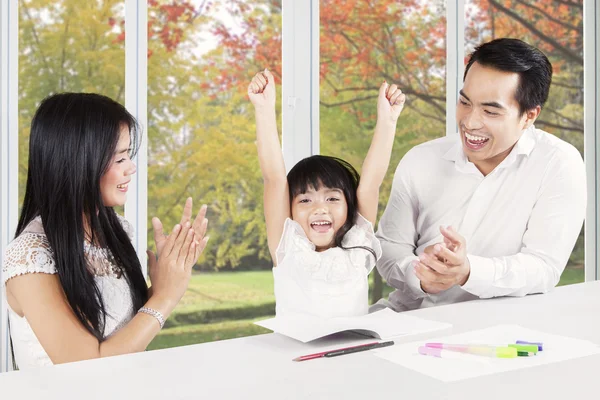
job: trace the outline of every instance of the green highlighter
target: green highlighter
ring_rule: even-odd
[[[517,350],[517,355],[520,356],[526,356],[537,355],[538,351],[538,346],[536,345],[514,344],[509,344],[508,346],[509,348],[513,348]]]

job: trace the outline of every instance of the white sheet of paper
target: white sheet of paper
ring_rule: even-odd
[[[450,328],[451,324],[438,322],[398,313],[388,308],[363,316],[353,317],[333,318],[327,319],[303,315],[280,317],[255,322],[255,324],[305,343],[332,334],[352,330],[385,340],[398,336],[423,333]]]
[[[486,375],[532,367],[545,364],[553,363],[600,353],[600,345],[588,341],[546,333],[529,329],[516,325],[499,325],[488,328],[456,335],[434,338],[423,341],[414,342],[397,345],[375,351],[375,355],[392,362],[445,382],[457,381]],[[517,341],[521,340],[543,343],[543,350],[535,356],[504,359],[449,352],[444,352],[447,357],[443,358],[422,355],[418,353],[418,347],[423,345],[427,342],[439,342],[453,344],[479,344],[506,345]]]

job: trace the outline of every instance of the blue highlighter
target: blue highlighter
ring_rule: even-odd
[[[520,340],[518,340],[517,339],[516,344],[531,345],[537,345],[538,347],[538,351],[543,351],[543,343],[539,342],[532,342]]]

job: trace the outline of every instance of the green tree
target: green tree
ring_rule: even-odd
[[[228,54],[221,48],[199,56],[195,51],[202,33],[220,29],[212,15],[224,6],[207,0],[194,6],[188,1],[150,1],[148,15],[149,62],[148,113],[149,163],[149,215],[159,215],[167,227],[176,224],[184,198],[191,195],[198,202],[206,202],[209,206],[211,244],[203,259],[204,268],[236,267],[245,260],[261,264],[268,259],[262,210],[261,181],[254,146],[254,131],[244,94],[228,90],[228,74],[223,72]],[[124,2],[115,0],[84,2],[73,0],[20,0],[19,5],[20,25],[20,80],[20,192],[23,197],[27,165],[27,153],[30,121],[40,101],[50,94],[66,91],[82,91],[102,93],[124,103]],[[152,244],[152,234],[149,228],[148,239]]]
[[[24,195],[25,182],[27,174],[29,128],[32,117],[41,100],[54,93],[69,91],[98,92],[113,98],[120,102],[124,101],[124,51],[122,43],[117,40],[123,31],[119,26],[109,26],[109,19],[123,14],[123,1],[109,0],[98,2],[84,2],[76,0],[63,0],[51,2],[47,0],[19,0],[19,185],[20,203]]]
[[[465,37],[469,48],[473,48],[476,44],[500,37],[514,37],[519,38],[541,49],[549,58],[553,66],[553,80],[548,100],[535,125],[574,145],[584,155],[583,114],[584,109],[583,96],[583,0],[565,1],[543,0],[486,0],[478,2],[469,8]],[[583,280],[584,246],[584,230],[582,229],[568,265],[580,268],[580,279]]]
[[[359,168],[367,151],[375,120],[375,98],[382,79],[398,84],[407,95],[407,104],[400,120],[392,160],[392,166],[414,145],[443,135],[445,131],[445,3],[441,1],[430,2],[381,0],[366,2],[358,0],[321,0],[320,5],[320,48],[321,152],[343,157]],[[567,140],[583,151],[582,118],[582,0],[571,2],[509,0],[499,1],[487,0],[468,3],[466,39],[469,47],[498,36],[519,37],[547,52],[555,68],[555,77],[550,99],[537,125]],[[225,30],[218,32],[222,44],[230,53],[228,66],[245,65],[256,70],[268,65],[276,74],[281,72],[280,58],[271,57],[281,45],[279,33],[270,28],[256,29],[261,23],[280,11],[280,3],[276,1],[254,1],[254,12],[244,14],[248,7],[246,0],[231,1],[231,8],[244,15],[243,34],[234,35]],[[381,190],[380,213],[385,208],[393,174],[390,170]],[[243,73],[229,79],[230,87],[242,91],[244,87]],[[581,240],[573,255],[580,258]],[[374,297],[381,293],[375,290]]]
[[[156,34],[150,35],[149,84],[149,133],[150,137],[149,194],[149,215],[158,215],[166,226],[171,226],[178,221],[183,200],[188,196],[208,204],[210,244],[200,265],[202,269],[271,267],[267,247],[262,202],[262,180],[256,155],[254,119],[244,90],[231,90],[232,84],[248,85],[250,68],[242,64],[230,64],[232,53],[246,51],[240,48],[233,49],[219,46],[204,54],[198,55],[194,50],[202,39],[200,34],[209,32],[215,36],[229,31],[214,16],[229,7],[222,3],[205,2],[195,8],[183,6],[183,2],[157,2],[153,2],[149,22]],[[280,31],[281,22],[280,15],[273,15],[271,21],[276,30]],[[163,41],[163,36],[176,37],[167,46]],[[246,10],[251,14],[265,11],[258,8]],[[168,34],[176,30],[176,35]]]

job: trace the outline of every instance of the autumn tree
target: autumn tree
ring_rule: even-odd
[[[223,1],[148,0],[148,126],[145,133],[149,139],[149,215],[159,215],[168,227],[177,222],[185,196],[209,203],[211,244],[203,260],[202,268],[270,267],[262,206],[262,185],[254,143],[254,120],[245,94],[247,83],[255,72],[269,66],[281,88],[281,0],[239,0]],[[398,127],[391,165],[396,165],[408,149],[417,144],[445,134],[445,1],[324,0],[320,1],[320,109],[321,153],[340,156],[359,168],[368,148],[375,122],[377,89],[383,80],[398,84],[409,98]],[[124,1],[19,0],[20,28],[20,138],[20,183],[24,184],[28,125],[39,101],[48,94],[64,91],[97,91],[124,103]],[[467,4],[466,35],[468,46],[499,36],[515,36],[541,48],[549,55],[556,72],[550,100],[537,125],[574,143],[582,150],[582,1],[484,0]],[[386,205],[394,168],[390,168],[382,189],[380,213]],[[207,40],[215,43],[208,51],[199,52]]]
[[[499,37],[513,37],[521,39],[541,49],[548,56],[553,66],[554,74],[548,101],[535,125],[577,146],[583,157],[584,150],[583,109],[583,0],[564,1],[550,0],[527,1],[523,0],[486,0],[478,2],[478,7],[468,8],[466,36],[467,44],[471,49],[478,43]],[[568,265],[583,268],[584,258],[584,230],[582,229]]]
[[[143,134],[149,137],[149,215],[159,215],[168,227],[176,223],[185,197],[192,196],[197,202],[208,202],[210,209],[212,243],[203,259],[206,268],[234,267],[249,259],[254,266],[267,259],[262,208],[260,176],[254,148],[254,135],[243,94],[228,90],[226,83],[227,76],[212,60],[217,59],[219,50],[207,55],[197,55],[196,49],[202,40],[201,34],[215,29],[211,13],[221,2],[156,1],[150,0],[148,4],[148,127]],[[83,91],[103,93],[124,104],[124,1],[83,2],[74,0],[21,0],[19,4],[20,92],[20,192],[23,197],[26,173],[29,124],[39,102],[49,94],[66,91]],[[206,87],[222,80],[220,90],[209,92]],[[153,242],[151,231],[148,231],[149,244]]]
[[[478,7],[468,8],[466,38],[468,46],[472,49],[476,44],[499,37],[512,37],[520,39],[542,50],[548,57],[553,65],[554,73],[549,100],[536,124],[538,126],[572,143],[583,153],[583,0],[568,1],[542,0],[533,1],[517,0],[486,0],[478,2]]]
[[[320,107],[321,153],[342,156],[356,166],[360,166],[369,144],[375,122],[375,103],[377,89],[383,80],[397,83],[407,95],[407,104],[400,121],[392,161],[393,166],[415,144],[443,135],[445,131],[445,42],[446,26],[444,1],[399,1],[321,0],[320,5]],[[554,83],[549,101],[537,125],[567,140],[583,150],[582,119],[582,1],[490,1],[467,2],[466,31],[468,50],[472,50],[474,45],[501,36],[518,37],[538,47],[548,54],[555,69]],[[252,72],[267,66],[280,76],[282,63],[277,50],[281,47],[280,32],[273,32],[273,26],[263,23],[275,13],[281,13],[280,1],[253,1],[251,8],[246,1],[236,0],[229,4],[230,12],[244,16],[243,30],[236,33],[222,27],[216,31],[222,45],[230,55],[224,63],[229,74],[227,82],[230,88],[241,91]],[[389,172],[382,189],[380,213],[387,201],[393,170]],[[373,296],[380,296],[377,289]],[[239,65],[247,66],[240,71]]]
[[[223,3],[206,1],[193,7],[184,2],[166,2],[154,1],[149,12],[150,37],[149,72],[149,134],[151,143],[149,161],[149,214],[159,216],[167,226],[177,223],[184,199],[188,196],[208,204],[209,210],[211,243],[203,258],[202,269],[269,267],[262,202],[262,181],[256,155],[254,123],[244,91],[232,90],[232,79],[247,71],[245,65],[228,66],[227,61],[232,57],[231,53],[246,51],[240,48],[230,49],[223,46],[217,46],[205,54],[198,54],[196,50],[203,40],[202,34],[217,35],[223,27],[214,16],[227,7]],[[275,30],[280,30],[280,16],[275,14],[272,21]],[[165,36],[170,38],[168,45],[164,43]]]
[[[34,113],[41,100],[51,94],[68,91],[82,91],[102,93],[122,103],[124,99],[124,51],[122,45],[116,41],[120,32],[119,27],[111,28],[108,24],[109,18],[123,14],[123,1],[109,0],[101,2],[85,2],[74,0],[64,0],[52,2],[45,0],[19,0],[19,7],[19,185],[20,203],[23,198],[27,173],[29,126]]]

